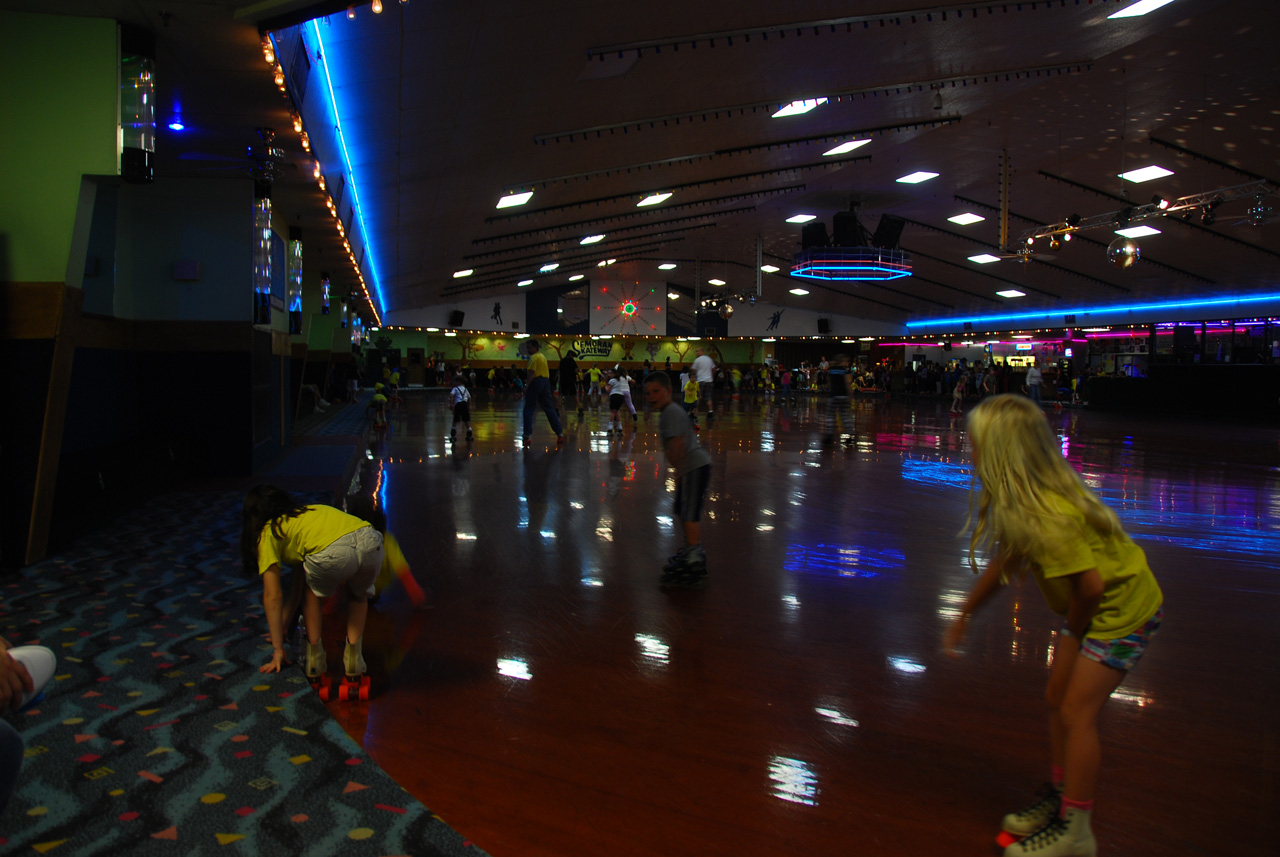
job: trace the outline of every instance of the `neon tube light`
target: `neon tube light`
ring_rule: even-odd
[[[327,49],[324,45],[319,26],[319,19],[313,19],[312,23],[318,46],[317,57],[320,61],[339,140],[352,195],[354,209],[361,228],[361,234],[365,247],[365,259],[369,266],[371,278],[377,298],[377,306],[373,307],[381,325],[380,309],[385,309],[385,303],[380,287],[380,279],[377,274],[371,243],[371,235],[363,218],[363,213],[357,188],[357,183],[347,145],[332,83],[327,58]]]
[[[1280,300],[1280,292],[1257,296],[1210,299],[1069,309],[1064,308],[1046,312],[1030,312],[985,316],[963,317],[906,322],[907,327],[923,328],[967,323],[980,324],[1003,321],[1059,318],[1064,315],[1082,315],[1142,311],[1160,311],[1172,309],[1258,303]]]

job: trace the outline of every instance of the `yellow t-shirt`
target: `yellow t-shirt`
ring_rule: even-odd
[[[281,539],[275,536],[270,522],[263,528],[258,541],[258,558],[259,574],[265,573],[272,565],[279,564],[297,566],[304,557],[321,551],[337,539],[369,525],[365,521],[333,507],[322,505],[307,506],[305,512],[295,517],[280,519]]]
[[[602,373],[599,368],[593,366],[588,372],[588,376],[593,384],[601,382]]]
[[[1064,532],[1069,537],[1031,556],[1032,573],[1051,609],[1064,617],[1068,610],[1071,586],[1065,576],[1097,568],[1104,585],[1102,600],[1085,636],[1101,639],[1116,639],[1134,633],[1162,606],[1163,596],[1143,552],[1122,529],[1107,537],[1090,527],[1082,513],[1064,498],[1055,496],[1052,506],[1067,519]]]
[[[531,355],[528,365],[528,373],[531,379],[541,377],[549,379],[549,370],[547,360],[540,351]]]
[[[684,401],[687,403],[693,403],[697,402],[699,393],[699,383],[691,376],[684,388]]]

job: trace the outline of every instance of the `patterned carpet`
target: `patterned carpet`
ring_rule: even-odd
[[[239,576],[237,545],[241,493],[169,494],[126,516],[57,557],[28,568],[0,587],[0,631],[11,643],[47,645],[59,656],[58,670],[41,703],[11,718],[26,742],[26,756],[16,792],[0,819],[0,850],[6,853],[133,854],[484,855],[392,781],[337,725],[296,666],[266,677],[256,669],[269,658],[259,583]]]

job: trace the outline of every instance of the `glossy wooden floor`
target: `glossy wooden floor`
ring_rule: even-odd
[[[1013,588],[977,621],[965,658],[953,662],[938,651],[940,634],[973,580],[965,564],[968,466],[962,425],[939,403],[859,400],[851,444],[823,452],[818,404],[783,410],[761,399],[723,400],[721,419],[701,435],[715,462],[703,532],[711,575],[705,592],[662,591],[656,576],[676,544],[667,474],[651,417],[617,441],[595,434],[599,419],[572,428],[560,450],[540,413],[532,451],[517,450],[518,402],[477,397],[475,443],[447,444],[449,414],[439,394],[411,394],[382,442],[371,443],[363,488],[377,492],[430,599],[430,609],[414,613],[397,589],[371,615],[365,654],[390,684],[371,704],[331,706],[338,720],[406,789],[493,855],[989,855],[1002,813],[1017,808],[1047,775],[1042,694],[1054,622],[1033,583]],[[1280,467],[1275,429],[1210,426],[1070,411],[1048,413],[1067,455],[1112,505],[1145,550],[1166,594],[1166,628],[1103,714],[1104,759],[1094,823],[1102,855],[1276,855],[1279,799]]]

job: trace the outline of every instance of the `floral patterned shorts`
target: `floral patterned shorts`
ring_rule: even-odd
[[[1086,637],[1082,642],[1079,654],[1106,666],[1125,671],[1131,670],[1141,658],[1150,642],[1160,628],[1164,611],[1160,607],[1153,617],[1134,633],[1120,638],[1110,639],[1101,639]]]

